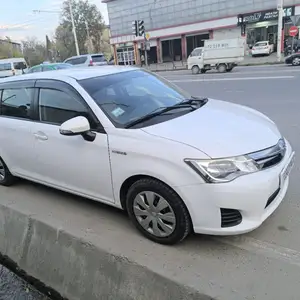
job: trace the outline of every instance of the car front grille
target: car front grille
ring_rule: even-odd
[[[239,225],[242,221],[242,216],[240,212],[238,210],[232,209],[221,208],[220,210],[221,212],[221,227],[224,228],[231,227]]]
[[[254,160],[258,165],[261,170],[268,168],[269,168],[276,165],[282,161],[285,155],[286,151],[286,145],[284,139],[280,139],[276,145],[266,149],[256,152],[248,154],[248,156]]]

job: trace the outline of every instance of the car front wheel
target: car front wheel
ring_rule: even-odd
[[[299,66],[300,64],[300,58],[299,57],[295,57],[292,61],[292,65],[295,66]]]
[[[4,186],[8,186],[12,185],[15,181],[15,177],[11,174],[8,168],[2,158],[0,156],[0,185]]]
[[[131,186],[127,194],[127,207],[128,213],[133,223],[141,233],[152,241],[162,244],[171,245],[182,241],[187,237],[191,230],[192,226],[189,214],[187,209],[180,197],[168,186],[157,180],[149,178],[145,178],[137,181]]]

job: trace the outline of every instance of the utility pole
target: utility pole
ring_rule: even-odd
[[[283,17],[283,0],[278,0],[278,7],[277,5],[278,13],[278,26],[277,43],[277,58],[278,62],[281,62],[281,48],[282,42],[281,44],[282,39],[282,35]]]
[[[90,36],[88,23],[89,22],[85,21],[86,31],[87,31],[88,45],[88,53],[91,53],[93,51],[92,46],[92,42]]]
[[[79,56],[80,55],[78,43],[76,31],[75,24],[74,20],[73,11],[71,0],[68,1],[69,5],[70,13],[72,25],[73,32],[75,44],[77,56]]]

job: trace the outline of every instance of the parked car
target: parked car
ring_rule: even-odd
[[[31,67],[26,73],[30,73],[41,72],[57,70],[73,68],[74,67],[70,64],[64,63],[49,63],[47,62],[45,63]]]
[[[23,58],[9,58],[7,59],[0,59],[0,78],[13,76],[16,75],[20,75],[24,73],[27,69],[28,67],[25,59]]]
[[[101,66],[106,65],[108,64],[106,59],[103,53],[98,53],[100,54],[87,54],[78,56],[74,56],[67,59],[63,62],[71,64],[77,67],[97,66]]]
[[[300,52],[296,52],[298,53],[294,53],[285,58],[285,62],[286,64],[290,64],[294,66],[299,66],[300,64]]]
[[[245,233],[257,228],[272,214],[282,201],[287,191],[290,173],[294,162],[294,153],[290,144],[281,134],[274,122],[261,113],[250,108],[226,102],[192,96],[158,75],[145,70],[129,67],[107,67],[102,68],[70,69],[54,72],[43,72],[5,79],[0,83],[1,99],[0,134],[0,184],[6,186],[13,184],[17,176],[114,206],[127,211],[133,223],[141,233],[153,241],[164,244],[172,244],[182,241],[191,232],[214,235],[228,235]]]
[[[258,42],[252,47],[251,52],[253,57],[260,55],[269,55],[274,52],[274,44],[270,44],[270,42],[268,41],[262,41]]]

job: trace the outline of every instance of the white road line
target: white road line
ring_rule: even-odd
[[[169,80],[172,82],[201,82],[220,81],[236,81],[255,80],[265,80],[284,79],[291,79],[296,77],[294,76],[275,76],[271,77],[271,76],[269,77],[248,77],[224,78],[211,78],[193,79],[185,79]]]
[[[266,242],[249,237],[243,236],[235,236],[233,237],[212,237],[212,239],[218,242],[239,248],[243,250],[249,251],[251,253],[260,254],[267,257],[283,261],[292,265],[300,267],[300,252],[292,249],[287,248]]]

